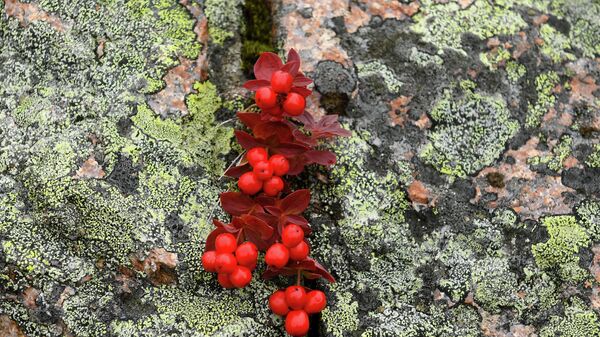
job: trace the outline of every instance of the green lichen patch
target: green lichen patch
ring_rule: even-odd
[[[499,35],[511,35],[525,27],[526,23],[518,12],[513,9],[513,1],[499,1],[492,3],[485,1],[476,1],[466,9],[461,9],[458,3],[452,2],[442,3],[429,0],[421,2],[427,10],[422,11],[414,17],[416,24],[412,27],[414,31],[423,35],[423,40],[433,43],[440,48],[451,48],[462,51],[461,37],[465,33],[473,34],[481,39],[485,39]]]
[[[550,237],[548,241],[536,244],[532,246],[532,252],[539,267],[548,270],[556,270],[561,277],[566,280],[579,281],[586,277],[586,271],[579,266],[579,249],[587,247],[590,243],[590,238],[586,231],[578,224],[574,216],[565,215],[559,216],[550,216],[542,219],[542,223],[546,228]]]
[[[548,325],[541,329],[540,333],[540,337],[550,337],[555,336],[574,337],[585,336],[596,337],[600,336],[600,318],[595,311],[585,309],[585,305],[579,301],[574,301],[575,303],[565,309],[565,314],[563,317],[559,316],[552,316]]]
[[[568,38],[548,24],[544,24],[539,28],[539,33],[544,42],[541,48],[542,54],[546,55],[554,62],[560,62],[569,60],[571,61],[577,58],[571,53],[566,50],[571,50],[571,45]]]
[[[554,106],[556,99],[555,95],[552,92],[554,88],[559,82],[559,78],[556,72],[551,71],[549,72],[540,74],[536,77],[535,84],[537,95],[537,102],[528,104],[528,110],[525,125],[531,128],[540,126],[542,116],[548,111],[548,109]]]
[[[600,242],[600,203],[598,200],[590,199],[581,202],[576,208],[576,213],[579,219],[579,222],[582,226],[586,230],[593,242]]]
[[[557,172],[563,169],[563,164],[566,158],[572,153],[572,149],[573,139],[570,135],[563,135],[559,140],[552,150],[551,154],[539,157],[532,157],[527,160],[530,165],[536,165],[545,164],[550,169]]]
[[[519,128],[517,121],[511,118],[504,101],[499,98],[485,95],[466,90],[462,98],[453,101],[450,91],[446,91],[443,96],[435,105],[430,113],[431,117],[438,123],[428,136],[429,142],[421,152],[420,156],[426,162],[432,165],[440,172],[451,176],[464,177],[474,173],[493,162],[502,152],[506,143],[516,132]]]

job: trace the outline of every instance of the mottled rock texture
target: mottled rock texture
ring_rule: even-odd
[[[251,67],[259,52],[297,49],[304,61],[303,68],[316,82],[308,110],[316,116],[337,112],[354,136],[326,145],[340,156],[332,170],[315,167],[292,181],[294,186],[314,190],[308,218],[315,230],[311,240],[315,257],[331,270],[338,283],[313,282],[309,286],[325,290],[331,305],[312,321],[309,336],[356,337],[397,336],[600,337],[600,15],[600,2],[593,0],[272,0],[0,0],[0,336],[283,336],[282,321],[267,310],[267,295],[289,281],[262,282],[257,276],[248,289],[232,291],[219,288],[213,275],[201,271],[200,258],[212,216],[226,219],[216,203],[219,192],[235,186],[220,175],[241,149],[232,141],[234,113],[251,102],[240,84],[252,76]]]

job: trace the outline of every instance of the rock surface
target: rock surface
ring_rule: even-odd
[[[200,270],[200,257],[213,215],[225,219],[216,202],[219,192],[234,186],[220,176],[239,151],[232,140],[234,112],[249,103],[249,94],[240,88],[260,51],[298,49],[305,70],[316,82],[308,110],[316,116],[337,112],[353,136],[328,145],[340,156],[332,170],[315,168],[292,183],[314,191],[307,216],[315,230],[311,240],[315,257],[331,270],[338,282],[310,284],[327,292],[330,306],[312,321],[309,336],[445,336],[576,337],[600,335],[600,87],[600,4],[593,0],[470,0],[329,0],[152,0],[0,0],[0,336],[283,336],[282,321],[267,310],[266,296],[288,281],[254,281],[246,290],[234,291],[219,289],[214,276]]]

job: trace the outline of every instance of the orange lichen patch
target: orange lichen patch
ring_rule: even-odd
[[[32,287],[29,287],[23,291],[23,302],[26,307],[33,310],[37,308],[36,300],[40,293],[40,291]]]
[[[76,179],[89,178],[93,178],[100,179],[104,177],[105,173],[102,168],[93,156],[86,160],[83,164],[77,171],[74,177]]]
[[[155,285],[170,284],[175,282],[176,280],[175,268],[178,263],[178,258],[176,253],[167,252],[164,248],[155,248],[151,250],[146,258],[140,258],[136,256],[132,256],[130,259],[135,269],[146,273],[150,281]]]
[[[5,0],[5,11],[7,16],[16,18],[22,26],[27,26],[29,23],[37,21],[43,21],[49,23],[54,28],[59,31],[64,32],[66,28],[61,19],[55,16],[51,15],[39,8],[40,7],[36,4],[23,3],[16,0]]]
[[[481,312],[482,320],[480,326],[481,330],[485,336],[496,337],[533,337],[537,336],[535,328],[532,326],[519,324],[510,326],[509,331],[506,331],[504,327],[505,325],[500,315],[493,315],[486,312]]]
[[[0,335],[4,337],[25,337],[24,333],[22,332],[20,328],[15,321],[14,321],[7,315],[0,315]]]
[[[338,17],[344,17],[349,14],[349,0],[337,1],[303,0],[300,1],[292,0],[283,0],[281,6],[294,6],[300,9],[309,8],[313,9],[311,18],[304,18],[298,11],[294,11],[283,17],[277,27],[285,27],[285,42],[284,49],[288,50],[292,48],[296,49],[299,53],[303,61],[302,70],[306,72],[313,71],[320,60],[332,60],[347,66],[352,65],[345,50],[341,47],[340,40],[332,29],[325,28],[325,23],[329,18]]]
[[[366,6],[367,12],[372,16],[376,15],[381,17],[384,19],[404,19],[412,16],[418,12],[420,5],[416,0],[408,4],[405,4],[398,1],[387,1],[359,0]]]
[[[465,9],[469,7],[474,1],[475,0],[458,0],[458,3],[461,8],[461,9]]]
[[[569,169],[575,167],[579,165],[579,161],[573,156],[571,155],[564,160],[563,165],[566,169]]]
[[[545,14],[544,14],[542,15],[541,15],[534,17],[533,21],[534,25],[538,26],[542,24],[547,22],[549,20],[549,16]]]
[[[408,191],[408,195],[410,200],[416,203],[425,204],[429,203],[429,191],[422,182],[418,181],[419,180],[414,180],[409,186]]]
[[[344,17],[345,24],[346,28],[349,33],[353,33],[357,31],[359,27],[360,27],[368,23],[370,19],[370,15],[354,4],[351,5],[350,13]]]
[[[519,32],[518,34],[520,39],[518,41],[515,46],[515,48],[513,52],[512,51],[512,56],[514,59],[518,59],[521,55],[531,48],[531,46],[527,40],[527,36],[525,32]]]
[[[427,115],[426,113],[422,113],[418,120],[413,122],[413,124],[422,130],[430,128],[432,124],[430,119]]]
[[[570,80],[571,92],[570,103],[585,102],[593,106],[595,102],[595,98],[593,94],[594,91],[598,90],[599,86],[596,84],[596,80],[591,76],[588,75],[584,77],[576,77]]]
[[[413,96],[401,96],[391,101],[390,100],[391,109],[388,113],[390,117],[391,121],[391,125],[394,126],[399,125],[403,127],[405,123],[408,118],[407,114],[410,109],[406,107],[410,102]]]
[[[185,96],[191,92],[194,83],[198,81],[205,81],[208,77],[208,59],[207,55],[208,51],[208,23],[199,6],[192,6],[188,0],[181,0],[180,3],[186,7],[193,17],[197,18],[194,28],[197,37],[197,41],[202,44],[202,49],[198,57],[194,60],[187,59],[182,57],[179,58],[179,65],[171,68],[163,78],[166,85],[164,89],[151,96],[149,103],[153,110],[158,112],[162,115],[167,115],[166,109],[173,110],[177,110],[183,115],[187,115],[188,112],[185,103]]]
[[[552,176],[540,175],[530,169],[527,160],[537,156],[549,155],[549,153],[536,150],[539,141],[538,137],[532,137],[520,148],[516,150],[510,150],[505,153],[505,157],[511,156],[516,160],[514,164],[503,163],[496,167],[488,167],[479,172],[476,180],[476,185],[479,189],[479,193],[471,202],[478,203],[480,194],[484,192],[497,194],[497,199],[486,204],[492,210],[504,203],[511,207],[524,219],[537,219],[542,215],[570,213],[573,206],[572,202],[567,201],[562,194],[566,192],[574,192],[576,191],[563,185],[559,176]],[[487,180],[487,175],[496,172],[503,173],[505,185],[509,185],[511,180],[523,180],[529,182],[521,183],[516,189],[492,187]]]

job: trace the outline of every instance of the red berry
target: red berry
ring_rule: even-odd
[[[256,163],[253,170],[254,174],[261,180],[266,180],[272,177],[273,175],[273,170],[271,164],[267,161],[261,161],[257,163]]]
[[[307,258],[308,255],[310,250],[308,244],[304,241],[302,241],[302,242],[295,246],[289,249],[290,255],[290,259],[294,260],[295,261],[301,261]]]
[[[253,166],[257,163],[263,161],[267,161],[268,159],[268,154],[266,149],[261,147],[256,147],[251,149],[247,152],[246,157],[251,166]]]
[[[282,243],[289,248],[297,246],[301,242],[303,241],[304,237],[304,233],[301,227],[297,225],[291,223],[284,227],[281,235],[282,239]]]
[[[236,266],[229,276],[229,278],[232,284],[237,288],[242,288],[246,286],[251,282],[252,276],[250,269],[244,266]]]
[[[275,196],[280,192],[282,191],[284,187],[284,183],[282,179],[280,177],[276,176],[272,176],[272,177],[265,181],[264,182],[262,188],[265,194],[269,196]]]
[[[289,259],[289,251],[287,247],[280,243],[274,243],[267,251],[265,257],[265,261],[269,266],[273,266],[278,268],[282,268],[288,263]]]
[[[321,291],[317,290],[313,290],[308,292],[306,296],[307,298],[306,303],[303,309],[309,314],[313,314],[321,312],[326,306],[327,302],[325,294]]]
[[[245,266],[249,268],[256,265],[258,256],[258,250],[256,246],[251,242],[244,242],[236,248],[235,254],[238,264]]]
[[[293,78],[290,73],[283,71],[279,70],[274,72],[271,78],[271,86],[274,91],[278,93],[287,93],[291,90],[293,83]]]
[[[297,285],[293,285],[288,287],[285,292],[286,301],[290,308],[295,309],[293,310],[298,310],[303,308],[307,300],[306,293],[305,289],[302,287]]]
[[[263,182],[252,172],[245,172],[238,180],[238,186],[242,192],[249,195],[253,195],[259,192],[263,186]]]
[[[237,262],[233,254],[229,253],[220,253],[218,254],[217,254],[215,262],[216,270],[219,273],[230,273],[234,270],[237,265]]]
[[[304,111],[306,102],[304,96],[294,92],[290,92],[283,103],[283,111],[292,116],[297,116],[301,115]]]
[[[258,107],[262,109],[266,109],[274,107],[277,103],[277,94],[269,87],[261,87],[256,91],[255,101]]]
[[[274,313],[277,315],[281,316],[285,316],[289,312],[289,308],[285,299],[285,292],[281,290],[278,290],[269,297],[269,307],[272,311]]]
[[[216,257],[217,255],[215,251],[206,251],[202,256],[202,264],[205,271],[212,272],[216,272]]]
[[[237,241],[235,236],[230,233],[222,233],[217,236],[215,240],[215,247],[217,252],[220,253],[232,253],[236,250],[237,246]]]
[[[286,318],[285,323],[286,332],[290,335],[296,337],[304,336],[308,333],[309,327],[309,321],[308,314],[303,310],[293,310],[288,313]]]
[[[289,162],[283,155],[277,154],[270,157],[269,162],[270,163],[273,170],[273,174],[277,176],[282,176],[286,174],[289,170]]]
[[[218,281],[220,285],[224,288],[229,289],[234,287],[230,280],[229,274],[225,273],[219,273],[218,276]]]
[[[283,111],[280,105],[277,105],[271,108],[263,109],[263,111],[271,115],[276,116],[280,116],[283,112]]]

